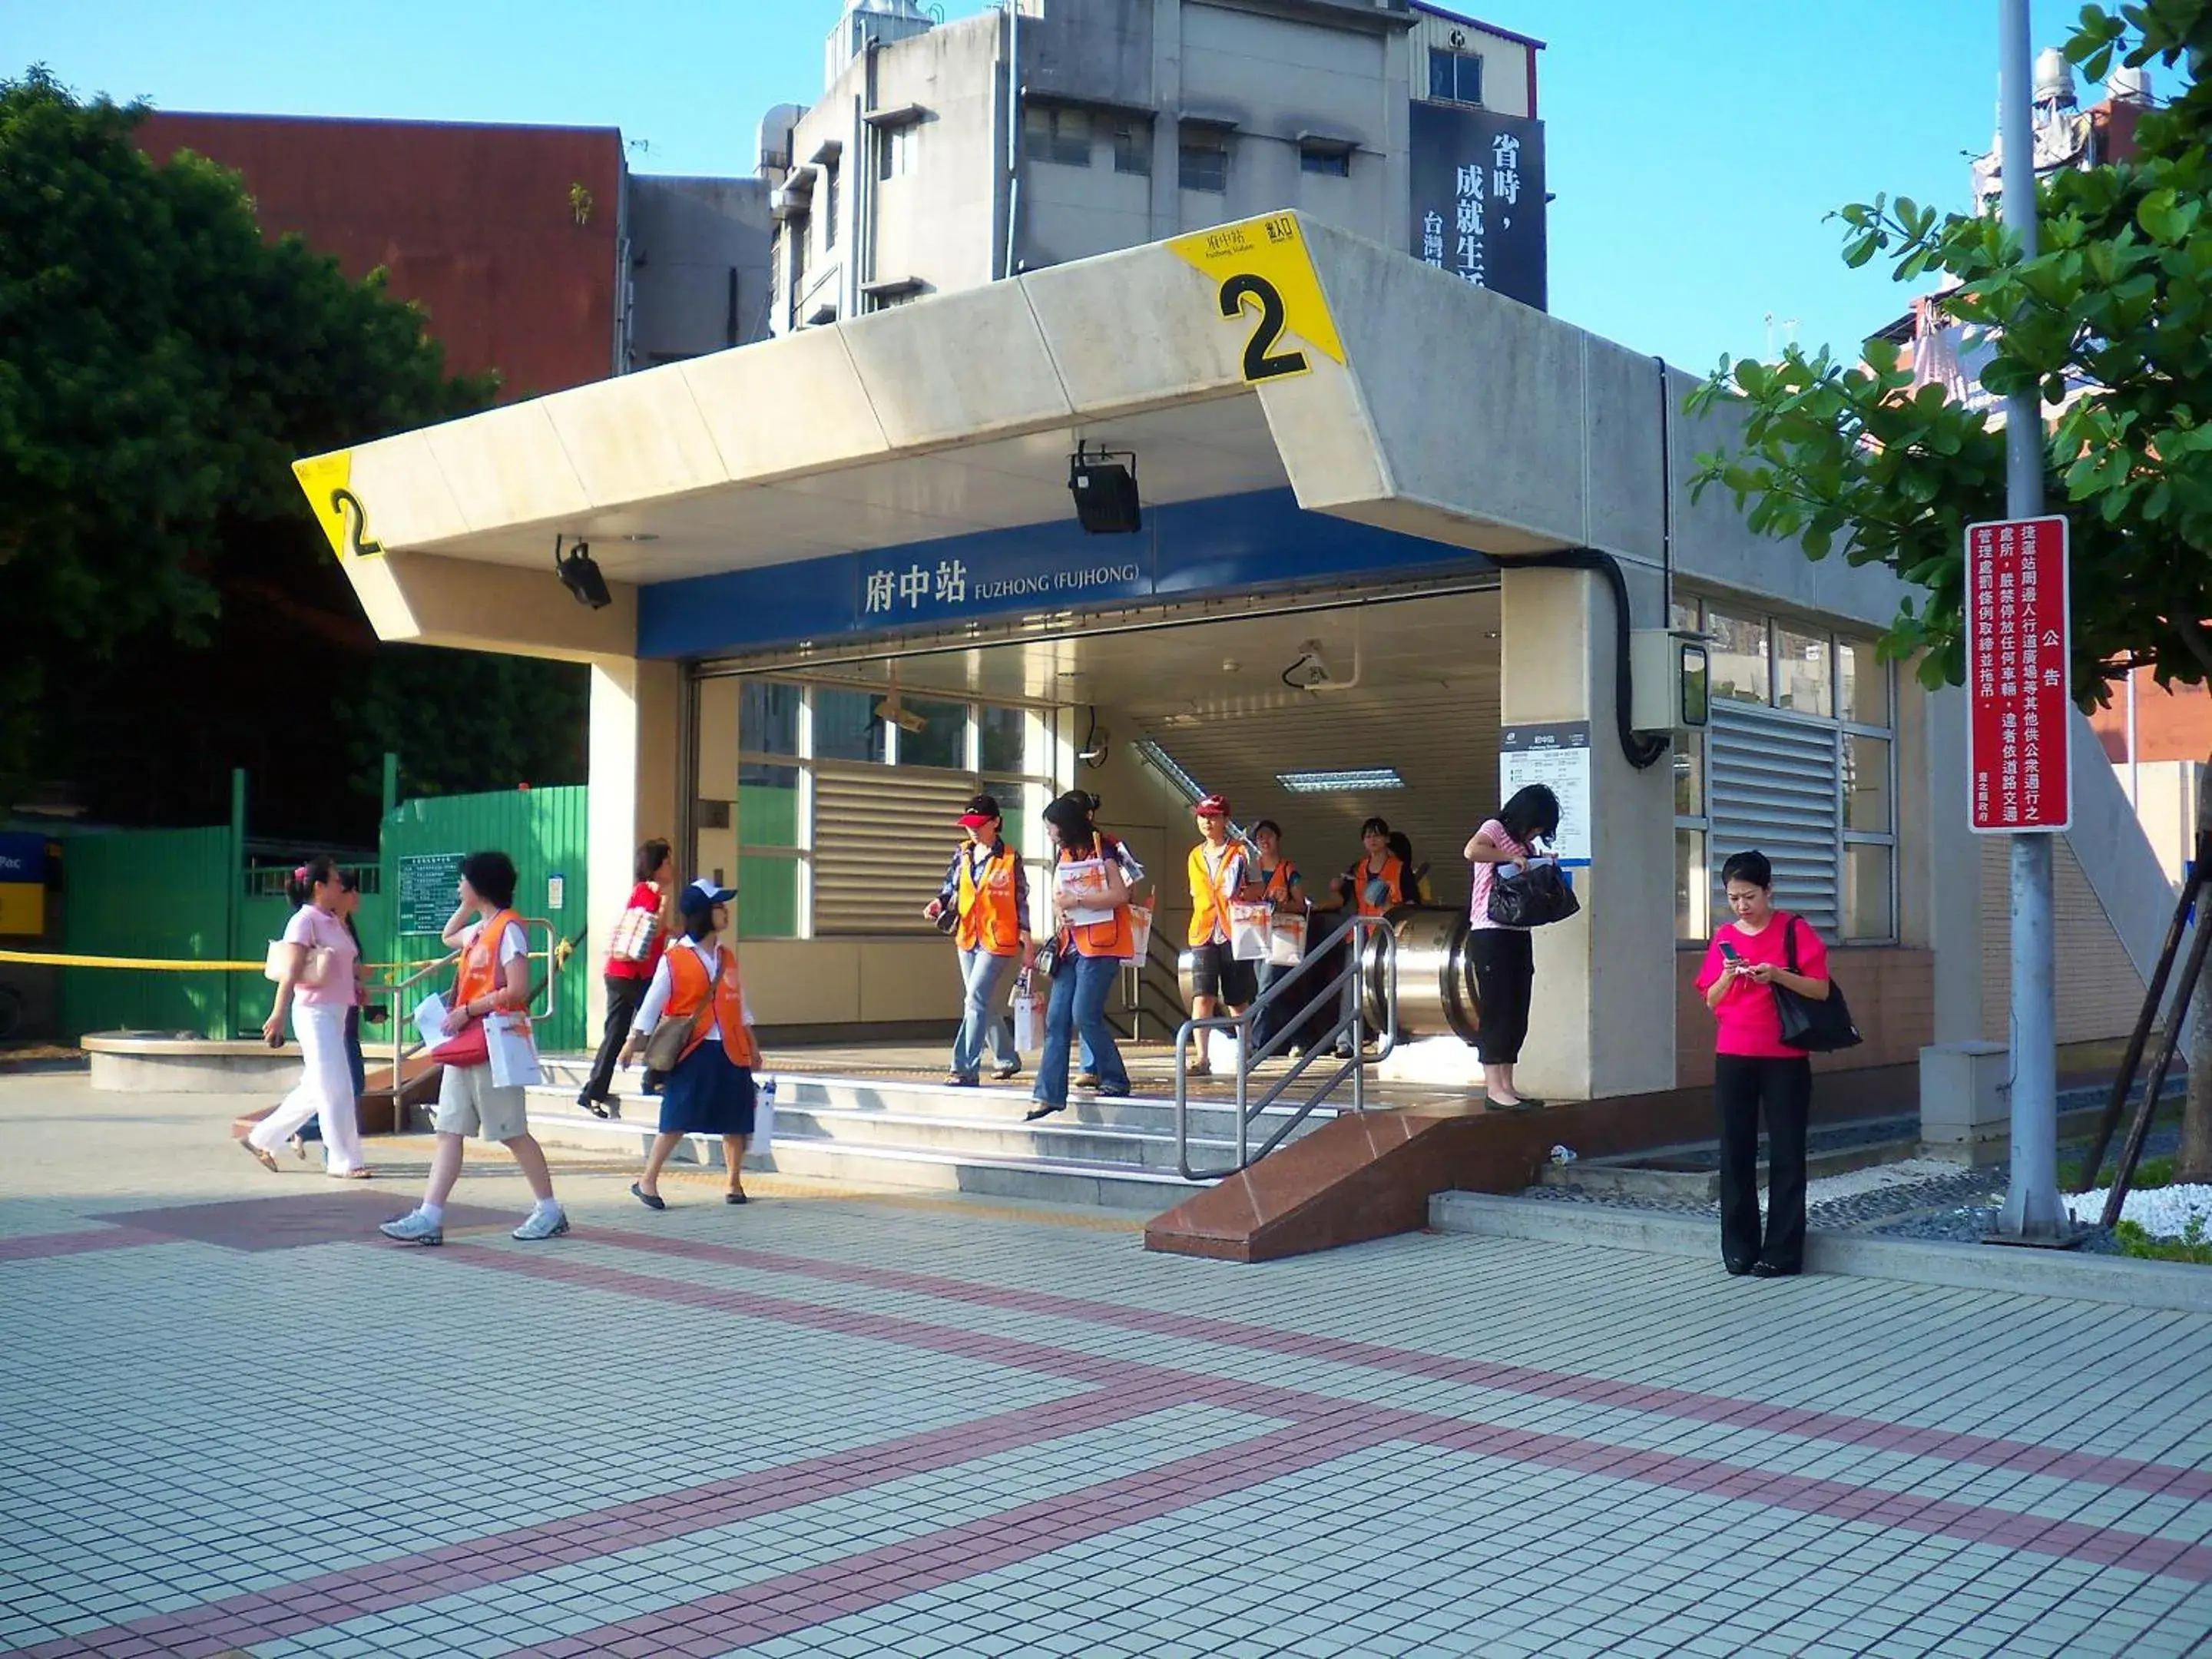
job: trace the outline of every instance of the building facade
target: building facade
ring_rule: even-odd
[[[776,232],[773,329],[781,334],[1288,206],[1541,307],[1544,301],[1542,131],[1535,118],[1539,41],[1405,0],[1026,0],[954,23],[935,25],[916,0],[853,0],[827,44],[823,94],[811,108],[785,106],[763,124],[761,176],[773,186]]]

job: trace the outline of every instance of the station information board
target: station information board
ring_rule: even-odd
[[[2055,516],[1983,522],[1966,527],[1965,586],[1966,664],[1970,706],[1968,779],[1970,824],[1977,833],[2059,832],[2070,827],[2069,742],[2072,708],[2068,526],[2065,518]]]

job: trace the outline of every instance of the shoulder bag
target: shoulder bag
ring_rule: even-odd
[[[1839,984],[1832,975],[1828,978],[1829,994],[1826,999],[1809,999],[1779,983],[1771,987],[1779,1014],[1781,1040],[1786,1046],[1815,1053],[1832,1052],[1860,1044],[1863,1040],[1855,1026]],[[1786,966],[1792,974],[1799,971],[1795,933],[1802,919],[1791,915],[1784,918]]]
[[[703,1024],[714,1017],[714,991],[720,971],[719,959],[710,977],[708,990],[698,1008],[688,1016],[662,1020],[647,1038],[643,1051],[643,1064],[649,1073],[672,1073],[687,1052]]]
[[[1579,913],[1580,904],[1559,865],[1545,861],[1523,865],[1510,876],[1498,872],[1494,866],[1486,909],[1489,921],[1501,927],[1525,930],[1563,921]]]
[[[295,944],[281,939],[270,943],[264,964],[264,977],[270,981],[281,983],[290,963],[289,952],[296,948],[301,953],[297,974],[293,977],[296,989],[321,989],[331,982],[337,954],[328,946]]]

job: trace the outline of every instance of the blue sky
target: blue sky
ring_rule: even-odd
[[[1905,295],[1880,270],[1845,271],[1831,210],[1882,190],[1958,208],[1967,194],[1966,155],[1986,149],[1995,118],[1996,0],[1489,0],[1458,9],[1549,42],[1539,62],[1552,190],[1552,297],[1556,313],[1626,344],[1704,371],[1723,353],[1760,354],[1773,331],[1847,344],[1902,312]],[[634,143],[633,165],[653,173],[750,173],[760,114],[775,102],[811,102],[820,90],[823,40],[841,7],[832,0],[390,0],[342,6],[313,0],[0,0],[0,76],[43,61],[69,86],[179,109],[618,125]],[[2034,0],[2036,45],[2062,41],[2079,4]],[[983,9],[976,0],[952,0],[952,17]]]

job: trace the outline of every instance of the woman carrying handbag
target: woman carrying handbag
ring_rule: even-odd
[[[1471,871],[1470,930],[1468,949],[1474,979],[1479,1020],[1476,1046],[1485,1071],[1486,1104],[1499,1110],[1539,1109],[1545,1103],[1519,1092],[1514,1073],[1528,1031],[1533,1004],[1534,957],[1529,927],[1501,921],[1492,902],[1501,872],[1524,868],[1547,857],[1539,848],[1558,836],[1561,808],[1552,789],[1534,784],[1516,792],[1493,818],[1485,821],[1462,850]]]
[[[270,946],[269,973],[277,981],[274,1006],[261,1030],[272,1047],[281,1044],[287,1019],[301,1050],[305,1069],[301,1081],[270,1115],[254,1126],[242,1144],[271,1173],[278,1168],[272,1150],[289,1140],[311,1117],[318,1120],[326,1150],[326,1174],[338,1179],[368,1179],[346,1042],[346,1019],[356,1000],[357,946],[340,916],[345,889],[333,858],[321,854],[294,870],[287,891],[296,908],[282,939]]]

